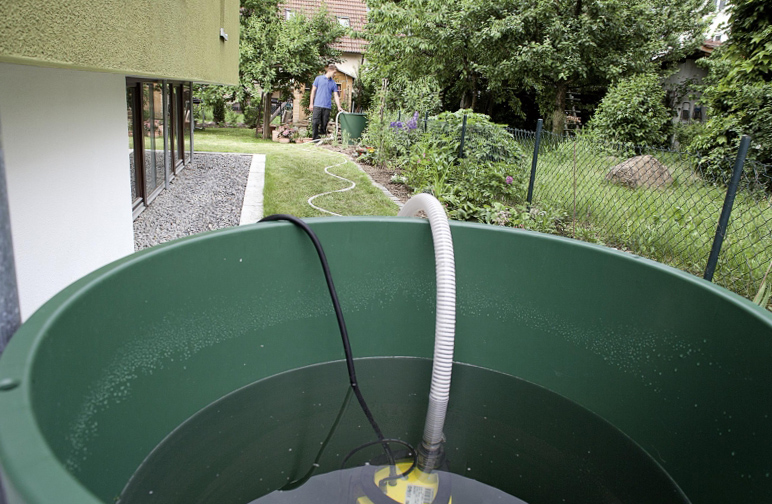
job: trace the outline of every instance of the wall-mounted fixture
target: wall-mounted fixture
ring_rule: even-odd
[[[220,28],[220,37],[223,41],[227,41],[228,39],[228,35],[225,31],[224,28]]]

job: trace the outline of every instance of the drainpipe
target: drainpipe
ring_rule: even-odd
[[[4,350],[8,342],[21,323],[18,292],[15,269],[11,232],[7,189],[4,160],[4,152],[0,142],[0,354]],[[1,492],[0,494],[0,503],[4,502]]]

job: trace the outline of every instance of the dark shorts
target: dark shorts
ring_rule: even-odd
[[[331,109],[319,107],[314,107],[312,117],[312,137],[314,140],[318,139],[322,135],[326,135],[328,122],[330,117]]]

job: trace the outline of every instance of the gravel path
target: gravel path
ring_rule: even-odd
[[[195,153],[192,164],[183,170],[172,182],[168,190],[164,190],[134,222],[135,251],[174,239],[206,231],[238,225],[251,161],[251,155],[234,155]]]

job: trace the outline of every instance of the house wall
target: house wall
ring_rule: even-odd
[[[355,78],[358,78],[359,69],[362,63],[362,54],[345,52],[341,56],[341,62],[336,64],[338,66],[339,70]]]
[[[121,75],[35,67],[0,63],[0,139],[4,148],[12,233],[22,315],[25,319],[50,297],[76,279],[116,259],[133,252],[133,233],[130,189],[125,78]]]
[[[707,74],[707,70],[697,65],[694,59],[688,59],[678,64],[677,72],[672,75],[665,80],[665,88],[672,88],[690,79],[694,79],[699,84]],[[691,93],[678,97],[675,106],[675,115],[673,119],[674,122],[681,121],[681,114],[685,106],[689,108],[689,114],[691,115],[695,106],[699,106],[700,93],[694,91]],[[706,120],[706,115],[703,110],[702,120]]]
[[[686,60],[678,64],[676,73],[667,78],[665,82],[668,84],[673,83],[680,83],[685,81],[688,79],[696,79],[701,81],[707,74],[707,70],[698,66],[697,65],[694,59],[686,59]]]
[[[5,62],[119,73],[125,75],[230,84],[238,82],[239,0],[100,0],[0,0],[0,62]],[[229,41],[221,41],[219,34],[222,26],[229,37]]]

